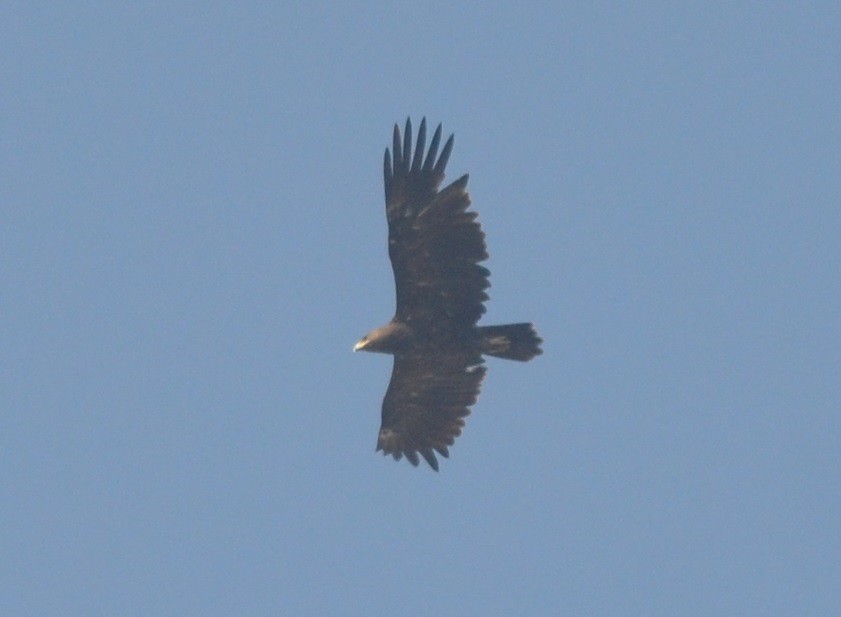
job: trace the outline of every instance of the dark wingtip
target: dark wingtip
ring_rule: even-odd
[[[443,174],[452,150],[454,141],[454,135],[450,135],[434,168],[434,174],[438,175]]]
[[[391,157],[389,148],[386,148],[384,152],[384,171],[387,177],[392,175]]]
[[[423,172],[427,173],[431,171],[435,161],[439,147],[442,130],[442,126],[440,122],[435,131],[423,165]]]
[[[393,175],[391,156],[388,148],[386,148],[384,153],[383,168],[384,185],[386,192],[386,200],[388,201],[389,197],[391,182]]]
[[[412,162],[411,169],[412,173],[418,173],[420,170],[422,162],[426,138],[426,118],[423,117],[419,128],[418,133],[414,156]]]
[[[399,125],[395,123],[393,131],[393,141],[392,145],[394,170],[398,170],[401,166],[402,162],[401,160],[402,152],[401,138]]]
[[[437,472],[439,471],[438,462],[434,454],[431,450],[421,450],[420,452],[421,454],[433,470]]]
[[[408,171],[411,163],[412,137],[412,127],[410,118],[407,117],[403,138],[403,147],[402,162],[404,170]]]

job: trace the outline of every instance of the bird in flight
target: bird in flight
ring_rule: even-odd
[[[413,155],[411,122],[408,118],[402,137],[398,125],[394,126],[392,151],[384,150],[384,177],[389,256],[392,264],[396,289],[396,312],[391,322],[370,332],[355,345],[354,350],[386,353],[394,355],[392,375],[383,403],[377,450],[398,460],[404,456],[416,467],[421,455],[436,472],[438,468],[437,454],[447,457],[456,437],[460,435],[471,406],[475,403],[486,371],[483,355],[526,362],[541,353],[541,340],[530,322],[493,326],[477,326],[488,299],[489,270],[478,264],[488,258],[484,235],[466,189],[467,173],[439,191],[454,141],[451,134],[438,155],[441,138],[441,124],[437,128],[426,151],[426,119],[421,120]]]

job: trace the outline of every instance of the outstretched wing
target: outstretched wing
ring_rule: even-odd
[[[482,364],[481,354],[464,353],[433,355],[395,355],[392,376],[382,407],[382,421],[376,449],[399,460],[404,455],[416,467],[419,462],[418,453],[437,471],[439,466],[434,452],[449,457],[448,448],[460,434],[465,423],[464,419],[470,412],[470,408],[476,401],[486,369]]]
[[[394,126],[393,145],[393,164],[391,154],[386,148],[384,160],[384,176],[387,219],[389,228],[389,254],[394,272],[397,305],[396,316],[399,321],[423,327],[431,337],[437,332],[460,331],[475,324],[485,310],[483,303],[488,297],[485,291],[489,286],[489,270],[477,264],[488,258],[483,233],[474,213],[466,211],[471,202],[466,189],[468,178],[466,174],[438,192],[453,145],[453,135],[446,142],[441,153],[437,156],[441,135],[441,125],[436,128],[428,151],[425,155],[426,123],[425,118],[421,122],[413,157],[411,122],[407,120],[402,140],[398,126]]]

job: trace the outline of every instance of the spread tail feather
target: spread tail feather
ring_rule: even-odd
[[[527,361],[542,353],[540,346],[542,340],[537,334],[531,322],[496,326],[484,326],[480,327],[482,339],[482,352],[491,356],[520,361]]]

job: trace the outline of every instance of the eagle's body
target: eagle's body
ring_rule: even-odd
[[[404,455],[414,465],[419,464],[419,453],[436,471],[439,467],[434,452],[445,456],[464,425],[464,421],[477,397],[485,371],[482,354],[523,361],[540,354],[540,340],[530,323],[497,326],[477,326],[487,297],[489,271],[478,263],[488,258],[483,233],[474,212],[468,211],[467,174],[438,192],[453,143],[451,135],[436,160],[441,134],[439,124],[424,159],[426,121],[422,120],[413,157],[411,123],[407,120],[402,142],[398,126],[394,127],[393,145],[394,159],[386,148],[384,163],[386,209],[389,232],[389,253],[395,276],[397,303],[395,316],[388,324],[369,333],[353,349],[393,354],[395,358],[391,381],[382,406],[382,423],[376,448],[398,460]]]

